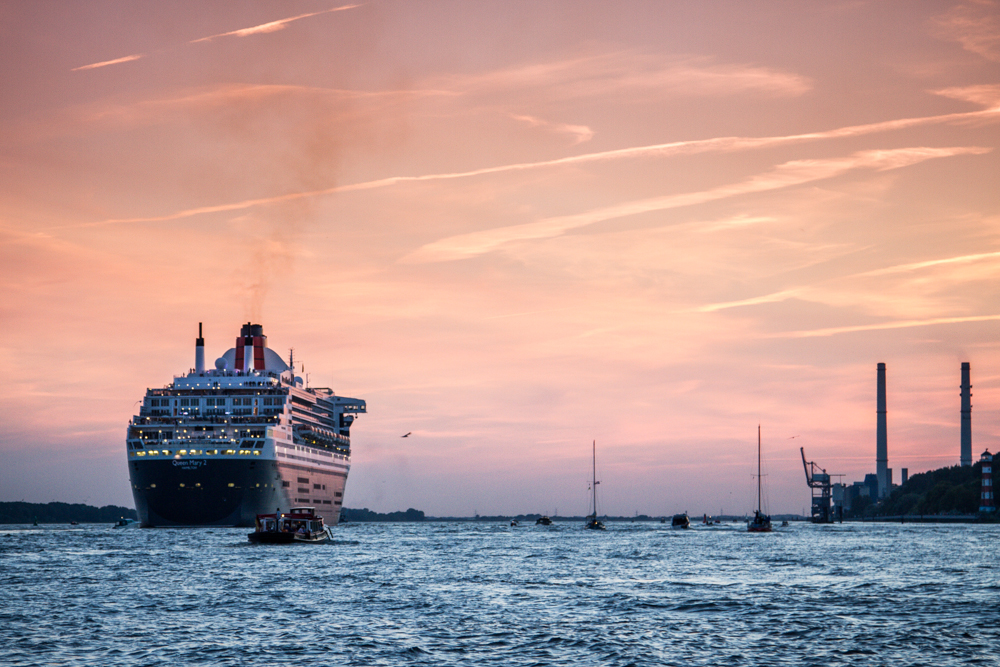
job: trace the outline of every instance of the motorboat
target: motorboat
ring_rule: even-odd
[[[672,518],[671,524],[671,528],[676,529],[686,529],[690,528],[690,521],[688,516],[685,512],[681,514],[675,514]]]
[[[248,540],[255,543],[278,544],[300,543],[315,544],[325,543],[330,540],[329,530],[324,524],[323,517],[317,514],[314,507],[296,507],[285,513],[278,511],[272,514],[258,514],[256,518],[255,532],[248,534]]]

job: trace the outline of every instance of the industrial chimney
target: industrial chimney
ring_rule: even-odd
[[[205,372],[204,341],[202,334],[202,323],[199,323],[199,334],[196,340],[196,349],[195,370],[198,374]]]
[[[961,367],[961,426],[960,459],[961,466],[972,466],[971,399],[970,362],[962,362]]]
[[[877,363],[877,413],[876,472],[878,483],[878,495],[879,499],[888,497],[890,489],[890,482],[888,478],[887,439],[886,383],[886,370],[885,363]]]

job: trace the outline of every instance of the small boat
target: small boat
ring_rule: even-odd
[[[519,526],[519,522],[515,519],[512,519],[510,522],[510,526],[513,527],[517,527]]]
[[[113,526],[113,528],[135,528],[140,526],[139,522],[134,519],[121,517]]]
[[[547,526],[552,525],[552,521],[550,517],[546,516],[542,516],[535,521],[536,525],[540,525]]]
[[[758,495],[757,493],[758,506],[754,513],[754,517],[747,525],[748,532],[772,532],[772,529],[770,516],[764,514],[761,510],[761,493],[762,489],[761,478],[761,449],[760,426],[758,424],[758,472],[757,476],[758,482]]]
[[[277,512],[270,514],[258,514],[256,518],[255,532],[247,534],[249,541],[256,543],[279,544],[297,543],[318,544],[328,542],[330,538],[329,530],[325,527],[323,518],[316,513],[314,507],[293,507],[288,513]]]
[[[789,522],[787,520],[783,520],[781,524],[781,527],[787,527],[789,526]]]
[[[75,526],[79,525],[79,522],[74,520],[70,522],[70,525]]]
[[[591,486],[593,502],[593,511],[588,518],[584,528],[594,530],[606,530],[605,526],[597,517],[597,500],[596,487],[599,483],[596,479],[596,440],[592,444],[593,450],[592,454],[593,458],[593,477]]]
[[[690,528],[690,521],[688,516],[685,512],[681,514],[675,514],[672,519],[671,524],[671,528],[676,529],[686,529]]]

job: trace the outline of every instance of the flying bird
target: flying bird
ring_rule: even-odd
[[[403,438],[409,437],[411,434],[411,432],[409,432],[401,436]]]

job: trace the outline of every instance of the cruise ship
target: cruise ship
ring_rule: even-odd
[[[310,387],[295,372],[291,352],[287,363],[269,347],[261,325],[247,322],[233,346],[215,361],[215,368],[206,370],[204,341],[201,323],[195,345],[195,368],[163,387],[148,389],[138,412],[129,423],[126,441],[129,476],[136,508],[142,527],[217,526],[254,526],[257,514],[289,511],[292,507],[311,506],[329,526],[338,523],[350,464],[350,427],[358,414],[366,412],[365,400],[338,396],[330,388]]]

